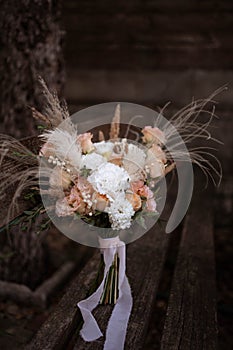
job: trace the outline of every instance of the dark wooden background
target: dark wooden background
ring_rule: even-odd
[[[233,51],[232,38],[233,16],[233,2],[228,0],[220,1],[180,0],[176,1],[166,0],[135,0],[121,1],[69,0],[63,2],[62,18],[66,32],[65,43],[65,58],[67,66],[67,97],[73,100],[78,100],[82,103],[105,101],[109,99],[121,99],[142,102],[161,104],[170,99],[178,104],[182,104],[190,99],[193,95],[197,97],[206,95],[222,85],[228,83],[231,89],[233,74]],[[222,97],[223,101],[232,105],[232,93],[230,92]]]
[[[158,106],[162,107],[168,101],[172,102],[171,110],[175,110],[190,102],[192,98],[205,98],[221,86],[227,85],[229,89],[218,96],[217,114],[221,117],[215,124],[216,129],[214,133],[217,138],[224,139],[225,144],[220,150],[224,169],[228,174],[231,170],[232,152],[233,147],[232,138],[233,120],[232,116],[233,106],[233,40],[232,36],[233,20],[233,2],[228,0],[220,1],[202,1],[194,0],[190,1],[180,0],[176,1],[166,0],[149,1],[135,0],[121,1],[69,0],[63,2],[62,15],[63,27],[66,33],[64,51],[66,66],[66,77],[65,96],[69,102],[71,113],[82,107],[108,101],[122,101],[133,102],[153,107]]]

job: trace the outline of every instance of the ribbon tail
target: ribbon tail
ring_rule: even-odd
[[[116,248],[103,249],[105,265],[104,277],[98,289],[90,296],[86,299],[81,301],[77,304],[81,312],[84,322],[84,324],[80,332],[80,334],[85,341],[92,341],[97,339],[103,335],[92,313],[92,312],[98,304],[101,296],[103,292],[105,278],[106,278],[108,271],[113,261],[116,249]]]

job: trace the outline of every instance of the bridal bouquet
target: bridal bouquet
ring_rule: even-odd
[[[93,133],[78,134],[76,128],[70,132],[58,128],[51,132],[42,133],[41,137],[46,141],[40,151],[40,156],[45,158],[53,167],[49,181],[50,186],[48,193],[57,198],[55,211],[58,216],[78,215],[85,221],[99,227],[110,227],[114,230],[122,230],[130,228],[132,222],[143,209],[148,212],[157,214],[155,196],[151,188],[155,187],[156,181],[174,167],[168,164],[165,153],[161,148],[165,141],[163,132],[157,128],[146,126],[142,131],[142,142],[147,147],[141,147],[125,139],[119,139],[120,111],[120,105],[118,105],[113,120],[108,140],[102,140],[104,133],[100,132],[101,141],[92,143]],[[60,185],[64,194],[62,198],[57,190]],[[72,149],[66,153],[68,144]]]
[[[116,104],[110,124],[80,133],[79,128],[70,118],[66,104],[61,104],[56,95],[50,92],[44,82],[41,80],[47,102],[43,114],[32,108],[33,116],[43,122],[43,131],[39,138],[42,143],[38,154],[34,154],[19,142],[2,134],[1,163],[5,156],[19,163],[12,168],[8,166],[0,176],[1,183],[0,194],[17,178],[17,194],[12,200],[12,209],[17,203],[17,198],[27,188],[39,190],[42,198],[48,198],[43,203],[51,218],[57,224],[58,217],[63,222],[67,231],[72,222],[79,222],[77,229],[82,224],[92,228],[91,235],[96,230],[96,244],[101,250],[104,269],[102,282],[96,291],[86,299],[78,303],[85,323],[80,333],[86,342],[96,339],[102,334],[91,312],[99,304],[116,304],[108,325],[105,348],[111,348],[117,344],[118,349],[123,349],[127,325],[132,306],[131,290],[125,272],[125,243],[129,242],[135,223],[147,231],[147,220],[152,219],[154,224],[159,216],[158,203],[160,199],[158,193],[161,180],[170,172],[177,168],[178,175],[180,163],[194,163],[200,166],[205,174],[212,176],[213,171],[221,179],[221,168],[216,157],[204,147],[199,146],[188,150],[186,146],[194,139],[212,139],[208,128],[214,116],[214,110],[210,112],[205,110],[205,106],[212,99],[196,101],[184,108],[168,121],[159,113],[153,125],[145,125],[141,128],[121,123],[121,104]],[[205,122],[200,123],[199,115],[204,112],[209,116]],[[219,169],[212,164],[207,157],[212,157],[217,163]],[[128,138],[130,128],[137,139]],[[190,187],[192,191],[192,176],[190,172]],[[18,164],[27,166],[19,168]]]

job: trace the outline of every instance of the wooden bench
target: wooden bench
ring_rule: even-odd
[[[217,345],[216,296],[214,247],[213,238],[213,200],[209,200],[208,192],[203,191],[202,193],[198,192],[194,197],[189,211],[184,220],[175,233],[168,235],[156,226],[135,242],[128,245],[127,250],[127,274],[131,286],[133,298],[133,307],[128,327],[125,345],[125,349],[143,349],[148,328],[154,307],[160,281],[168,253],[171,249],[172,235],[176,235],[181,237],[170,290],[170,295],[161,340],[161,349],[179,349],[187,350],[216,349]],[[65,293],[54,310],[25,349],[30,350],[49,350],[70,349],[77,350],[86,349],[95,350],[103,348],[104,338],[90,343],[84,342],[78,334],[82,325],[82,320],[80,312],[76,305],[78,301],[82,300],[89,294],[96,276],[100,257],[98,250],[81,271],[66,288]],[[106,330],[107,323],[112,310],[112,306],[97,306],[94,314],[103,332]],[[174,200],[173,195],[167,202],[164,212],[163,217],[168,219]]]

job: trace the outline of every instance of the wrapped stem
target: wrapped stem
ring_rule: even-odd
[[[111,267],[110,268],[106,277],[104,285],[104,289],[99,303],[102,305],[111,304],[116,304],[116,303],[118,296],[118,287],[119,267],[119,259],[117,253],[116,253]],[[101,253],[101,265],[104,266],[103,261],[103,256]]]

